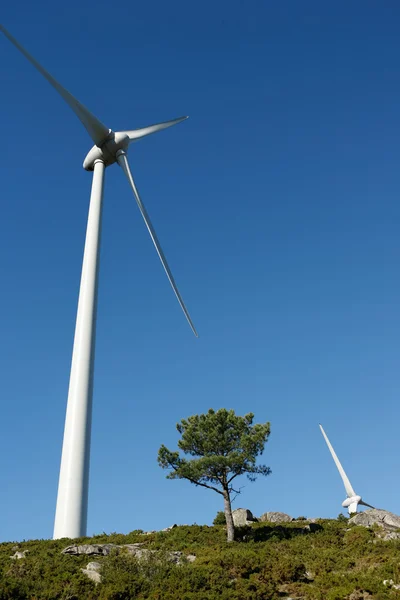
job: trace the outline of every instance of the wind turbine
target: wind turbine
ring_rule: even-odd
[[[93,171],[93,176],[80,288],[68,396],[54,529],[54,539],[86,536],[90,445],[97,299],[101,219],[105,168],[116,162],[121,167],[131,187],[137,204],[167,276],[180,305],[193,332],[197,338],[196,330],[178,289],[148,214],[141,200],[128,163],[127,154],[130,143],[179,123],[188,117],[183,117],[139,129],[115,132],[108,128],[46,71],[0,23],[0,29],[10,41],[47,80],[51,84],[82,122],[94,144],[84,160],[83,167],[88,171]]]
[[[359,504],[371,508],[375,508],[362,500],[361,496],[356,494],[335,452],[321,424],[319,424],[320,429],[329,449],[333,459],[336,465],[343,482],[346,491],[347,497],[342,503],[343,507],[347,508],[350,515],[357,512],[357,508]]]

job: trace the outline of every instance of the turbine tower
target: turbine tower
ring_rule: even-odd
[[[343,482],[346,491],[347,497],[342,503],[342,507],[348,508],[349,515],[357,512],[357,508],[359,504],[371,508],[375,508],[362,500],[361,496],[356,494],[335,452],[321,424],[319,424],[320,429],[329,449]]]
[[[80,120],[94,143],[83,163],[84,170],[93,171],[93,176],[78,305],[64,434],[54,529],[54,539],[86,536],[92,402],[99,257],[103,193],[105,169],[115,163],[119,165],[127,178],[139,209],[167,276],[179,303],[193,332],[197,338],[196,330],[180,294],[148,214],[141,200],[128,163],[127,154],[130,143],[179,123],[188,117],[184,117],[139,129],[115,132],[108,128],[49,74],[19,43],[1,24],[0,30],[56,90]]]

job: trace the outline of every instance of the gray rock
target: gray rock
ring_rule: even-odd
[[[370,509],[357,514],[349,519],[349,523],[369,527],[376,524],[388,531],[394,531],[400,528],[400,517],[388,511],[380,509]]]
[[[89,563],[88,564],[86,568],[86,569],[90,571],[94,571],[98,572],[101,570],[102,566],[102,564],[96,561],[94,561]]]
[[[245,526],[257,521],[257,520],[253,515],[250,510],[241,508],[239,508],[232,511],[233,522],[235,527]]]
[[[196,559],[196,556],[192,554],[186,555],[186,559],[189,563],[193,563]]]
[[[99,555],[106,556],[110,554],[113,549],[120,547],[114,544],[90,544],[86,545],[73,545],[69,546],[62,551],[63,554],[78,555]]]
[[[81,569],[82,572],[93,581],[97,584],[101,582],[102,577],[101,576],[100,571],[102,567],[101,563],[94,561],[87,564],[86,569]]]
[[[81,545],[69,546],[62,551],[63,554],[76,555],[92,555],[107,556],[114,550],[125,550],[130,554],[134,556],[139,560],[145,560],[158,553],[156,550],[152,550],[142,547],[146,544],[143,542],[139,543],[118,545],[114,544],[103,544]],[[167,553],[167,559],[176,564],[182,564],[185,558],[181,551],[172,551]],[[188,555],[185,559],[193,563],[196,558],[194,555]],[[99,563],[88,563],[91,564],[101,564]],[[90,570],[88,567],[84,571]],[[88,573],[84,573],[92,578]]]
[[[395,540],[399,540],[400,538],[400,532],[392,531],[388,531],[386,532],[383,530],[382,534],[379,534],[378,537],[383,540],[386,541]]]
[[[398,590],[400,589],[400,584],[395,584],[393,580],[391,579],[389,580],[383,580],[383,585],[393,589]]]
[[[26,553],[29,551],[27,550],[23,551],[16,551],[14,555],[10,557],[11,559],[16,560],[22,559],[26,557]]]
[[[266,512],[260,517],[260,521],[263,522],[284,523],[287,522],[292,522],[293,518],[289,515],[285,513],[281,512]]]

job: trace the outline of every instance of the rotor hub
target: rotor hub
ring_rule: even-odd
[[[126,152],[128,148],[130,140],[128,135],[123,132],[114,132],[110,130],[109,136],[101,146],[93,146],[85,158],[83,164],[83,168],[88,171],[93,171],[95,162],[100,159],[107,166],[108,166],[116,162],[118,150]]]

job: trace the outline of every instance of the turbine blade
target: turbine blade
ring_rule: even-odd
[[[129,137],[131,142],[139,139],[167,128],[177,124],[187,119],[187,115],[179,118],[146,127],[140,129],[123,131],[122,133],[126,133]]]
[[[371,505],[370,505],[362,500],[360,500],[359,503],[360,504],[364,506],[366,506],[372,509],[376,508],[374,507]]]
[[[130,184],[138,206],[155,247],[164,269],[175,294],[188,322],[195,336],[198,337],[198,335],[190,316],[178,289],[167,261],[147,212],[140,198],[139,194],[132,176],[126,154],[122,152],[117,155],[117,161],[124,172]]]
[[[0,29],[10,41],[46,79],[56,90],[75,113],[82,123],[96,145],[100,146],[109,135],[109,129],[102,123],[82,104],[69,92],[50,75],[22,46],[0,23]]]
[[[336,454],[323,428],[321,424],[319,424],[321,431],[329,449],[333,459],[338,469],[340,475],[344,484],[345,489],[348,497],[356,496],[356,494]]]

